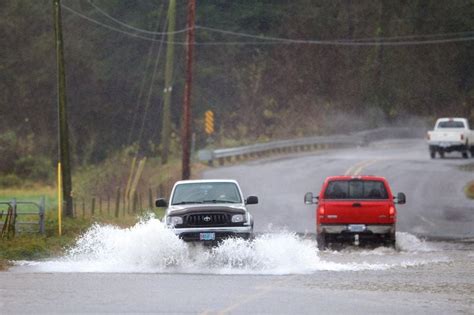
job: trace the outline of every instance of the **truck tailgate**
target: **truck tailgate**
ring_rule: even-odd
[[[324,217],[319,217],[321,224],[351,224],[355,223],[360,224],[393,224],[395,220],[393,212],[396,211],[391,204],[385,200],[377,201],[369,200],[371,201],[363,200],[349,200],[347,201],[330,201],[324,203]],[[390,208],[392,208],[392,217],[390,217]]]
[[[429,133],[429,137],[430,137],[429,141],[432,142],[460,142],[461,140],[461,136],[462,132],[458,130],[457,131],[449,130],[445,130],[441,131],[433,131]]]

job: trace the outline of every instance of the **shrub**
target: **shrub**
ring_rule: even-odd
[[[45,181],[49,179],[51,175],[54,171],[50,161],[46,158],[42,156],[34,156],[28,155],[20,158],[16,161],[14,166],[15,174],[24,179],[28,179],[36,181]]]
[[[0,188],[6,188],[17,187],[21,186],[22,182],[22,181],[19,177],[14,174],[10,174],[6,175],[0,176]]]

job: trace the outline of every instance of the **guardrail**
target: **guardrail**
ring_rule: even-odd
[[[286,153],[321,149],[350,147],[367,145],[370,142],[384,139],[397,138],[414,138],[423,137],[425,130],[424,128],[403,127],[403,128],[392,127],[388,128],[381,128],[357,132],[346,135],[318,136],[287,140],[281,140],[231,148],[208,150],[200,150],[198,153],[198,159],[211,165],[217,160],[220,165],[224,165],[226,161],[230,163],[233,159],[238,160],[256,157],[263,157],[271,154]]]
[[[38,225],[38,231],[43,235],[45,231],[45,198],[42,196],[39,202],[25,201],[19,201],[15,198],[9,201],[0,202],[0,206],[5,205],[7,209],[0,210],[0,225],[2,232],[8,233],[8,230],[12,229],[12,231],[15,231],[17,225]],[[33,216],[33,218],[37,216],[37,220],[25,221],[17,221],[17,218],[22,215],[25,220],[29,215],[29,217]],[[23,211],[19,209],[21,206],[25,206],[34,207],[35,211],[31,210],[27,210]]]

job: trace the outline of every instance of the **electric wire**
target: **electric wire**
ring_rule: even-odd
[[[177,34],[184,33],[188,31],[190,29],[186,28],[182,29],[174,31],[175,32],[163,32],[151,31],[135,27],[119,20],[110,15],[102,9],[96,5],[90,0],[88,0],[88,3],[93,7],[100,13],[109,19],[124,27],[128,28],[137,32],[146,34],[155,35],[160,35]]]
[[[127,144],[131,145],[132,136],[134,132],[135,128],[136,121],[142,99],[144,94],[146,82],[147,82],[147,76],[148,70],[150,66],[152,58],[152,54],[155,46],[156,41],[152,41],[148,51],[148,56],[147,54],[145,69],[143,73],[143,78],[140,85],[140,88],[137,100],[136,108],[137,109],[133,111],[133,117],[131,126],[128,137]],[[160,24],[161,14],[160,15],[156,23],[156,28],[159,29]]]
[[[159,45],[157,56],[155,60],[155,62],[149,89],[144,111],[143,115],[142,122],[139,133],[138,142],[138,147],[136,153],[137,158],[140,151],[144,127],[147,116],[148,110],[151,102],[151,98],[153,93],[153,88],[157,72],[159,61],[161,54],[163,45],[163,41],[161,41]],[[163,27],[163,30],[166,30],[167,27],[168,17],[165,20]]]
[[[278,44],[282,43],[287,44],[316,44],[321,45],[344,46],[371,46],[386,45],[390,46],[411,45],[429,44],[444,43],[462,41],[469,41],[474,40],[474,36],[461,37],[441,39],[404,41],[385,41],[388,39],[382,37],[373,39],[372,41],[360,42],[354,39],[336,40],[313,40],[293,39],[277,37],[263,36],[231,31],[208,27],[196,25],[196,29],[200,29],[223,34],[248,38],[271,41],[266,44]],[[240,42],[208,42],[206,43],[200,43],[201,45],[206,44],[219,44],[221,43],[236,44]],[[428,36],[438,36],[443,34],[432,34]],[[252,44],[256,42],[244,42],[242,43]],[[474,30],[473,32],[462,32],[465,33],[474,34]]]
[[[371,41],[360,41],[356,39],[322,40],[317,40],[295,39],[277,37],[261,36],[250,34],[196,25],[195,28],[207,31],[253,39],[257,39],[259,41],[225,41],[195,42],[194,45],[201,46],[242,46],[249,45],[256,46],[279,45],[289,45],[293,44],[308,45],[337,46],[411,46],[437,44],[450,43],[465,42],[474,40],[474,36],[457,37],[440,39],[416,40],[387,41],[388,38],[381,37]],[[156,41],[162,43],[170,43],[161,39],[155,39],[135,33],[124,31],[103,23],[87,16],[63,4],[62,5],[65,9],[74,14],[89,21],[114,31],[138,38],[151,41]],[[430,37],[442,36],[444,34],[431,34],[429,35],[414,35],[412,36]],[[173,44],[186,46],[187,42],[172,42]],[[468,32],[461,32],[467,34],[474,33],[470,31]]]
[[[87,16],[63,4],[60,5],[66,10],[75,15],[91,22],[98,25],[113,31],[127,35],[137,38],[145,40],[150,41],[162,42],[167,43],[167,42],[161,39],[154,39],[150,37],[146,36],[139,35],[139,34],[126,31],[117,28],[103,23]],[[182,45],[186,45],[186,43],[182,42],[176,42],[173,44]]]

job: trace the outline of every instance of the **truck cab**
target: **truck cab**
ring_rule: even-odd
[[[331,176],[325,180],[319,195],[315,196],[310,192],[305,195],[305,204],[316,204],[316,231],[318,247],[323,250],[333,243],[352,243],[357,246],[362,243],[375,242],[394,247],[396,240],[396,224],[397,216],[396,203],[404,204],[406,200],[405,194],[401,193],[394,197],[386,179],[382,177],[372,176]]]

